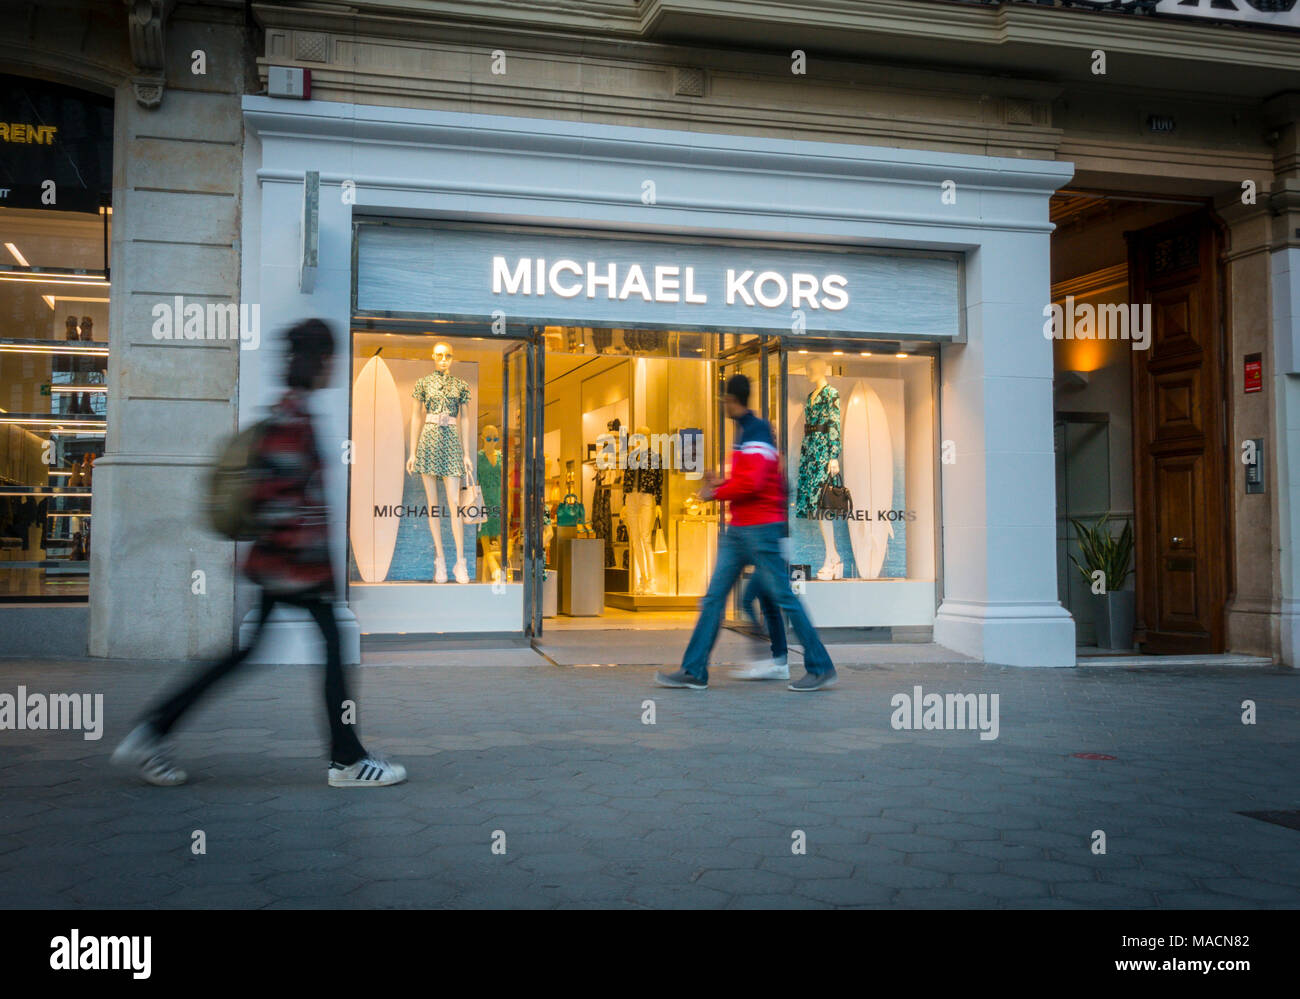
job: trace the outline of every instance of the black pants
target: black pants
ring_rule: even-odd
[[[250,644],[208,668],[145,716],[161,734],[166,734],[212,685],[231,674],[243,664],[256,646],[274,606],[281,603],[306,609],[320,629],[326,648],[325,679],[325,700],[331,735],[331,760],[346,765],[362,759],[366,753],[355,732],[355,725],[344,721],[344,702],[349,700],[341,655],[340,639],[332,601],[324,590],[300,594],[273,594],[263,589],[257,625]],[[349,714],[355,716],[355,706]]]

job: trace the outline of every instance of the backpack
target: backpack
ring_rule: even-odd
[[[270,421],[263,420],[237,433],[225,443],[209,476],[207,493],[208,497],[207,509],[210,524],[217,533],[231,540],[238,541],[254,540],[258,536],[257,513],[252,498],[252,490],[255,478],[251,466]]]

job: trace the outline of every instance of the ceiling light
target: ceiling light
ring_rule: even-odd
[[[29,263],[20,252],[14,243],[6,241],[5,246],[22,267],[30,267]]]
[[[862,351],[860,355],[864,357],[868,357],[872,356],[872,351]]]
[[[910,355],[904,352],[899,352],[895,354],[895,358],[904,359]]]
[[[105,288],[110,286],[110,282],[103,278],[75,278],[64,275],[30,275],[11,272],[0,272],[0,280],[24,283],[44,283],[48,285],[67,286],[89,286]]]

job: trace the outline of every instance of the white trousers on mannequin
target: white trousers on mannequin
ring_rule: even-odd
[[[624,498],[623,516],[628,532],[629,548],[631,553],[630,566],[633,570],[632,589],[640,582],[649,587],[654,584],[654,558],[652,548],[652,535],[654,516],[654,495],[650,493],[628,492]]]

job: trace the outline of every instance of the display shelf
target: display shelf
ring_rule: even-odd
[[[32,487],[16,486],[0,483],[0,497],[29,496],[69,496],[78,497],[83,496],[89,498],[92,494],[92,487]]]

